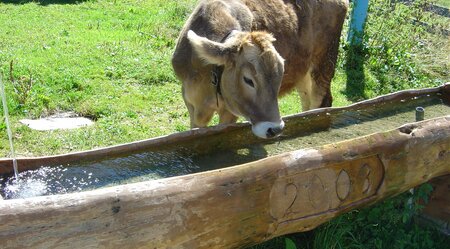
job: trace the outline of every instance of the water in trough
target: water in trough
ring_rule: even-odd
[[[444,104],[439,94],[417,96],[409,99],[389,101],[375,104],[368,108],[356,110],[338,110],[326,113],[307,115],[293,119],[286,120],[285,135],[273,140],[255,140],[249,143],[250,129],[245,129],[245,135],[238,133],[216,139],[215,146],[209,145],[203,147],[208,149],[199,150],[188,144],[183,144],[158,150],[141,152],[125,156],[98,161],[52,167],[44,166],[35,170],[31,170],[20,173],[18,178],[3,179],[3,188],[2,193],[5,198],[25,198],[34,196],[58,194],[92,189],[102,187],[188,174],[242,164],[289,151],[313,147],[354,138],[378,132],[394,129],[404,124],[415,121],[415,108],[420,106],[425,108],[425,119],[428,119],[450,115],[450,106]]]

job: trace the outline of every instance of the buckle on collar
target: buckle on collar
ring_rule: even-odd
[[[215,65],[212,70],[211,73],[211,83],[215,86],[216,90],[217,93],[221,95],[221,88],[220,86],[222,74],[224,70],[224,66],[219,66]]]

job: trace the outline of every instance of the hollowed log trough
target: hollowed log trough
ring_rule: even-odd
[[[407,124],[399,128],[322,146],[291,151],[241,165],[181,176],[116,186],[76,193],[0,201],[0,248],[230,248],[242,248],[259,243],[284,234],[311,230],[336,216],[398,194],[436,177],[450,174],[450,115]],[[37,158],[22,158],[17,161],[23,170],[38,167],[43,161],[54,164],[103,157],[109,157],[157,147],[196,141],[194,147],[202,148],[211,147],[211,142],[203,146],[201,141],[213,141],[215,146],[219,146],[223,134],[232,133],[237,130],[249,130],[248,123],[195,130],[109,148],[58,156]],[[333,114],[334,110],[351,110],[396,98],[439,92],[447,102],[450,98],[450,84],[441,87],[396,93],[342,108],[329,108],[316,110],[286,118],[287,127],[297,118],[324,113]],[[4,158],[0,163],[0,173],[10,173],[12,162]],[[250,133],[245,139],[253,139]]]

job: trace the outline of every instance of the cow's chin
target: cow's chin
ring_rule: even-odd
[[[280,135],[285,125],[283,121],[278,122],[261,122],[254,124],[252,124],[252,132],[257,136],[265,139],[272,138],[276,137]]]

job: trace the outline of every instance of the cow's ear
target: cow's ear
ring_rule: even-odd
[[[232,57],[231,55],[236,52],[237,52],[238,48],[238,44],[235,42],[229,42],[221,43],[210,40],[208,38],[199,36],[193,31],[189,29],[187,37],[191,44],[194,49],[200,58],[204,59],[207,63],[211,64],[222,65],[226,64]]]

